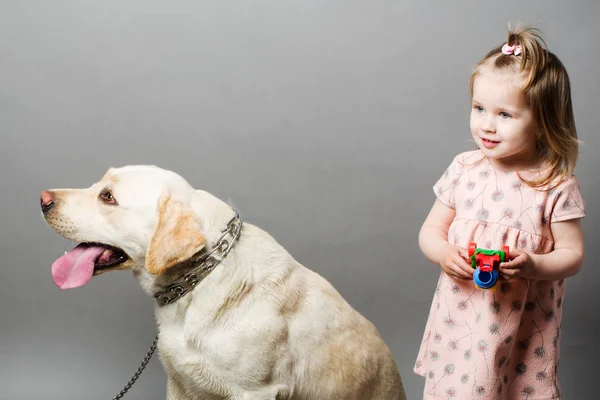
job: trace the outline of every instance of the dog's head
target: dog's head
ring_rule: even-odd
[[[47,223],[60,235],[80,244],[53,263],[52,272],[55,283],[63,290],[84,285],[92,276],[111,270],[145,268],[151,275],[158,275],[170,268],[190,258],[204,248],[206,241],[198,213],[192,208],[198,194],[184,179],[175,173],[152,166],[130,166],[117,169],[109,169],[100,181],[86,189],[58,189],[41,192],[42,213]]]

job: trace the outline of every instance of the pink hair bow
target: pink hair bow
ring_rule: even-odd
[[[517,56],[517,55],[521,54],[521,46],[519,45],[515,45],[509,46],[507,42],[506,44],[503,45],[502,49],[502,53],[506,55],[513,55],[513,54]]]

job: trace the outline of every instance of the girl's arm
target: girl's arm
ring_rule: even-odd
[[[511,249],[510,254],[511,261],[500,264],[500,270],[506,277],[511,278],[522,277],[539,280],[560,280],[577,274],[581,269],[584,257],[584,244],[583,233],[581,225],[581,218],[560,222],[556,222],[551,225],[551,229],[554,241],[554,250],[547,254],[533,254],[529,255],[522,251]]]
[[[556,222],[551,225],[551,229],[554,240],[554,250],[547,254],[532,255],[533,265],[530,278],[542,280],[558,280],[575,275],[580,271],[583,263],[584,255],[584,243],[581,219],[577,219],[561,222]]]
[[[448,230],[455,216],[455,210],[445,205],[437,198],[420,230],[418,240],[420,249],[428,260],[441,266],[447,274],[459,279],[472,279],[473,269],[465,260],[468,256],[466,250],[452,245],[448,242]]]

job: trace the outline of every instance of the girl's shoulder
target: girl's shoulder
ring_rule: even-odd
[[[586,204],[582,195],[577,177],[573,174],[564,178],[555,186],[549,191],[549,201],[552,205],[551,222],[555,222],[564,221],[572,219],[584,218],[586,214]]]
[[[475,162],[483,160],[485,157],[483,153],[480,149],[476,149],[474,150],[470,150],[459,153],[459,154],[455,157],[466,163]]]
[[[559,177],[552,181],[548,186],[551,192],[579,191],[579,180],[575,174],[571,174],[563,177]]]
[[[479,165],[486,160],[484,154],[479,150],[472,150],[468,151],[465,151],[455,155],[450,165],[455,170],[461,170],[466,169],[473,168]]]

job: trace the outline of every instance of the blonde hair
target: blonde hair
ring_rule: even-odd
[[[566,178],[573,174],[577,163],[579,142],[577,135],[571,99],[570,81],[566,69],[556,55],[549,51],[539,30],[529,27],[522,29],[517,28],[513,30],[509,29],[507,46],[519,45],[522,52],[518,55],[507,55],[502,52],[502,45],[495,47],[474,66],[470,79],[470,93],[472,98],[474,80],[482,66],[491,66],[497,69],[509,69],[524,76],[524,83],[520,90],[527,105],[531,109],[537,134],[537,155],[548,167],[548,173],[539,179],[527,180],[521,177],[524,182],[535,188],[551,188],[556,186]]]

